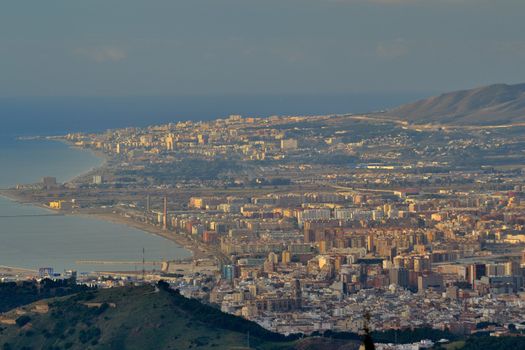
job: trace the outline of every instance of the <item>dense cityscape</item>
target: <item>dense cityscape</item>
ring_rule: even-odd
[[[92,215],[125,223],[174,240],[194,253],[193,259],[157,262],[143,261],[139,272],[97,272],[77,276],[79,283],[105,287],[164,280],[187,296],[215,306],[225,312],[254,321],[269,330],[284,334],[363,330],[367,316],[372,330],[405,329],[427,327],[463,335],[488,330],[496,336],[525,328],[525,236],[523,152],[525,141],[523,127],[452,127],[410,124],[377,114],[371,115],[285,116],[255,118],[236,115],[208,122],[180,122],[173,124],[112,130],[99,134],[76,133],[50,138],[103,154],[106,159],[104,166],[63,185],[48,177],[38,184],[21,184],[4,194],[36,202],[63,213]],[[69,277],[44,269],[41,276]],[[10,275],[6,280],[26,277]]]
[[[0,14],[0,350],[525,350],[525,31],[525,0],[454,0],[206,0],[192,1],[152,0],[7,1]]]

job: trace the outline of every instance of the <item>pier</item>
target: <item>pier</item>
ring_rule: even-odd
[[[144,261],[146,262],[138,261],[122,261],[100,260],[78,260],[77,259],[76,264],[83,265],[81,264],[88,265],[140,265],[157,266],[161,266],[163,262],[149,261]]]
[[[41,217],[60,216],[64,216],[64,214],[53,214],[49,213],[51,214],[27,214],[9,215],[0,215],[0,218],[17,218],[36,217]]]

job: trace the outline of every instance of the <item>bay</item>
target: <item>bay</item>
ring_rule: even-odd
[[[0,188],[10,187],[20,183],[35,183],[45,176],[54,176],[60,181],[66,181],[101,164],[102,160],[89,152],[71,148],[61,143],[41,141],[17,141],[15,136],[54,135],[75,132],[100,132],[109,128],[141,126],[186,120],[207,120],[234,114],[263,117],[274,114],[319,114],[352,112],[357,113],[384,109],[425,96],[428,92],[389,94],[295,95],[184,96],[77,97],[24,97],[0,98]],[[141,260],[143,246],[146,251],[146,260],[156,260],[188,257],[190,253],[172,242],[150,234],[124,226],[83,217],[61,216],[57,217],[9,218],[4,216],[44,213],[44,209],[16,203],[0,197],[0,265],[31,268],[52,266],[58,271],[65,269],[77,269],[82,272],[97,269],[132,269],[136,267],[121,265],[117,266],[101,265],[96,266],[76,265],[75,260]]]
[[[157,261],[189,257],[190,253],[173,242],[165,239],[127,226],[81,216],[26,216],[52,213],[43,208],[22,204],[0,197],[0,265],[36,269],[40,267],[53,267],[57,273],[69,268],[84,272],[99,270],[127,270],[142,269],[142,265],[94,265],[76,264],[80,260],[125,261],[141,262],[142,258],[142,251],[144,247],[146,260]],[[0,142],[0,188],[11,187],[19,183],[34,183],[44,176],[56,176],[59,181],[66,181],[101,164],[102,160],[90,152],[73,148],[59,142],[38,140],[30,141],[22,141],[6,138]]]

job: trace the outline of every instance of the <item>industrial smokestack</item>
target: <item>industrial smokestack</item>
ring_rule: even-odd
[[[164,199],[164,203],[163,220],[163,229],[166,230],[167,230],[167,198],[165,195]]]

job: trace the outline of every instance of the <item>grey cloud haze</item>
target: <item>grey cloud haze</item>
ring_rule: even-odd
[[[397,58],[409,54],[409,48],[406,39],[402,38],[397,38],[387,42],[381,42],[377,45],[376,50],[377,54],[381,57],[386,58]]]
[[[0,96],[49,95],[170,95],[193,94],[304,94],[329,94],[362,92],[444,91],[498,82],[525,82],[525,73],[522,68],[525,2],[521,0],[275,0],[256,1],[236,0],[200,0],[188,1],[154,0],[72,1],[64,0],[36,1],[8,2],[0,13]]]
[[[122,49],[118,47],[112,46],[98,46],[100,47],[82,48],[77,48],[74,50],[74,54],[84,57],[99,63],[108,62],[118,62],[123,60],[127,58],[127,53]]]

